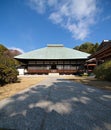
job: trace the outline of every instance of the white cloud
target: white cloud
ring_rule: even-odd
[[[59,13],[51,13],[51,16],[50,14],[49,19],[51,19],[54,23],[59,24],[57,23],[62,23],[63,19]]]
[[[22,49],[14,47],[9,47],[9,49],[16,50],[17,50],[22,53],[24,53],[24,51]]]
[[[80,22],[76,25],[77,24],[70,24],[67,26],[68,30],[72,33],[73,37],[73,38],[83,40],[85,37],[86,39],[86,37],[89,33],[89,29],[88,29],[86,24],[83,23],[85,22]]]
[[[57,5],[58,1],[56,0],[47,0],[49,6]]]
[[[111,19],[111,15],[109,15],[107,16],[102,18],[103,23],[105,21],[107,21]]]
[[[81,40],[85,39],[89,34],[90,32],[90,26],[94,24],[95,22],[95,17],[97,13],[97,1],[95,0],[60,0],[29,0],[30,2],[31,7],[37,11],[39,13],[45,13],[46,9],[51,8],[51,11],[49,15],[49,18],[52,22],[61,26],[68,30],[68,31],[72,33],[73,38]]]
[[[28,4],[29,4],[30,7],[40,13],[44,13],[45,11],[45,9],[46,5],[45,7],[46,0],[30,0]]]

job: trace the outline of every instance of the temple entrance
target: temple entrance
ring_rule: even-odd
[[[57,66],[54,62],[51,66],[51,71],[49,75],[56,74],[57,75],[58,74],[59,76],[59,73],[57,73]]]
[[[56,64],[52,64],[51,66],[51,70],[53,70],[57,69]]]

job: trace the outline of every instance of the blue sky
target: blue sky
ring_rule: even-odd
[[[110,40],[111,38],[111,0],[0,0],[0,43],[4,44],[6,47],[11,48],[17,48],[22,50],[25,52],[44,47],[48,44],[60,44],[58,43],[63,44],[67,47],[72,48],[83,43],[88,41],[91,42],[95,43],[97,42],[101,43],[102,40],[106,39]]]

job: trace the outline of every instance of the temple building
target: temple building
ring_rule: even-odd
[[[97,65],[98,65],[106,61],[111,60],[111,40],[103,40],[99,47],[98,48],[96,52],[89,57],[90,59],[94,59],[95,57],[96,61]]]
[[[23,68],[23,70],[22,74],[48,74],[52,73],[65,74],[73,74],[77,73],[78,68],[89,58],[87,57],[91,55],[90,54],[73,49],[64,47],[63,44],[48,44],[47,47],[46,47],[32,51],[16,56],[15,59],[16,59],[22,63],[21,68]]]

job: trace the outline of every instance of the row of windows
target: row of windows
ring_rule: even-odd
[[[77,61],[79,62],[75,61],[29,61],[28,64],[73,64],[82,63],[84,61]]]

